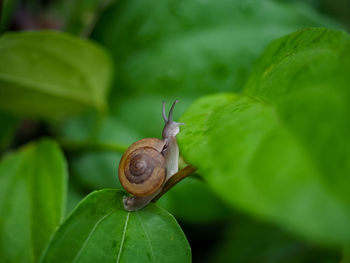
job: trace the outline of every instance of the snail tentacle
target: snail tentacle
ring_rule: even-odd
[[[179,101],[177,98],[172,105],[169,112],[168,118],[168,122],[173,122],[173,113],[175,105],[179,102]]]
[[[162,103],[162,113],[163,119],[165,123],[168,122],[168,118],[166,114],[165,107],[166,102],[164,100]]]

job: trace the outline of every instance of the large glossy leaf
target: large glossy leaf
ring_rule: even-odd
[[[260,59],[244,91],[244,95],[219,95],[206,97],[195,103],[181,119],[187,123],[179,137],[182,153],[187,161],[197,166],[208,182],[227,202],[246,211],[274,221],[304,236],[326,243],[342,243],[350,241],[350,199],[348,192],[350,181],[350,142],[348,138],[350,131],[350,91],[349,87],[350,79],[350,38],[346,33],[324,29],[309,29],[294,33],[272,43]]]
[[[16,152],[5,157],[0,164],[0,257],[2,262],[37,262],[53,231],[59,224],[64,214],[64,210],[66,191],[66,165],[63,156],[56,143],[48,140],[43,140],[35,144],[31,144]]]
[[[46,250],[41,261],[53,263],[58,262],[62,263],[71,262],[150,262],[191,262],[191,254],[189,246],[185,237],[181,229],[174,219],[169,213],[153,204],[150,205],[138,212],[129,212],[125,211],[122,204],[123,192],[119,190],[107,189],[92,193],[88,197],[83,200],[57,231]]]
[[[76,38],[67,34],[50,31],[35,32],[7,33],[0,38],[0,51],[1,55],[0,68],[0,107],[21,115],[48,118],[55,118],[75,113],[83,109],[91,107],[101,110],[106,107],[106,97],[111,77],[111,64],[108,56],[102,48],[90,42]]]

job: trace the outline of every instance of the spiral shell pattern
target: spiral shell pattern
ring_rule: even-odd
[[[166,175],[166,167],[165,169],[166,162],[164,157],[161,153],[165,143],[161,140],[154,138],[147,138],[139,141],[130,146],[121,159],[118,171],[120,181],[125,190],[136,196],[147,196],[156,192],[164,183]]]

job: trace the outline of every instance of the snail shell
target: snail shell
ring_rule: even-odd
[[[136,142],[129,147],[123,155],[119,164],[118,173],[119,179],[125,190],[135,196],[142,197],[151,195],[160,190],[166,179],[166,160],[162,153],[165,143],[164,141],[156,138],[146,138]]]

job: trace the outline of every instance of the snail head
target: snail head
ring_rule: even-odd
[[[166,114],[165,106],[166,102],[164,101],[163,100],[162,109],[162,114],[165,124],[162,134],[162,135],[164,139],[172,137],[174,137],[178,134],[180,130],[179,127],[180,125],[184,125],[184,123],[179,123],[174,121],[173,118],[173,113],[175,105],[180,101],[177,99],[176,99],[170,108],[168,116]]]

